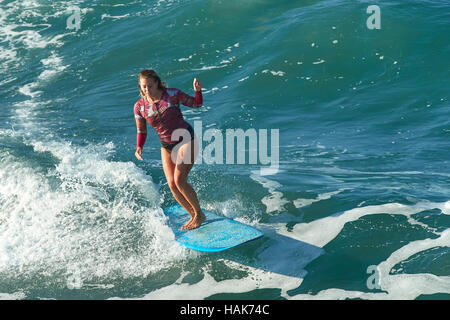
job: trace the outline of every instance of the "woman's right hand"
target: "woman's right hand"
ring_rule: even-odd
[[[142,149],[141,147],[137,147],[135,154],[136,158],[141,161],[145,160],[142,157]]]
[[[202,87],[202,83],[196,78],[195,77],[193,83],[194,91],[198,92],[196,91],[200,91],[201,93]]]

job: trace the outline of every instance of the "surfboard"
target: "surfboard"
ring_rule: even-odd
[[[216,252],[230,249],[253,240],[259,239],[263,236],[262,232],[246,224],[230,219],[207,210],[203,210],[207,220],[199,227],[192,230],[181,230],[182,225],[186,223],[190,218],[189,214],[181,205],[177,204],[163,209],[164,213],[168,218],[168,224],[173,231],[177,242],[190,249],[205,252]]]

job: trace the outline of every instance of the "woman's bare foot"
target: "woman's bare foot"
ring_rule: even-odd
[[[188,229],[186,228],[191,224],[193,220],[195,215],[195,211],[191,208],[191,210],[188,210],[185,208],[186,212],[187,210],[189,214],[190,215],[190,219],[181,227],[181,231],[182,230]]]
[[[189,229],[188,228],[188,226],[192,223],[193,219],[191,216],[190,220],[185,223],[181,228],[181,230]]]
[[[188,222],[186,228],[189,230],[191,230],[199,227],[206,219],[205,215],[200,210],[200,213],[196,215],[189,221]]]
[[[192,211],[193,212],[188,211],[189,215],[190,215],[190,219],[181,227],[181,231],[182,230],[188,229],[188,226],[193,222],[195,215],[196,214]]]

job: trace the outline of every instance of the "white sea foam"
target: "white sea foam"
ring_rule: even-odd
[[[444,205],[442,209],[441,209],[444,214],[450,215],[450,201],[447,201]]]
[[[282,192],[275,190],[281,187],[281,184],[273,180],[267,178],[260,175],[255,171],[253,171],[250,178],[259,183],[265,188],[269,190],[269,195],[268,195],[261,199],[261,201],[266,207],[266,213],[280,212],[280,211],[284,210],[284,205],[290,202],[285,198]]]
[[[230,199],[222,202],[216,201],[209,201],[206,203],[201,203],[202,208],[223,215],[228,218],[236,220],[246,224],[256,226],[258,223],[261,216],[259,211],[253,204],[249,203],[245,203],[238,199]]]
[[[174,283],[168,286],[153,291],[140,298],[153,300],[164,299],[195,299],[200,300],[215,294],[232,293],[242,293],[251,291],[257,289],[281,288],[281,296],[289,298],[287,291],[297,288],[302,282],[305,274],[304,267],[310,262],[323,253],[322,249],[277,234],[270,226],[261,225],[259,226],[263,231],[267,241],[258,251],[256,260],[248,261],[238,258],[234,260],[226,259],[218,259],[231,269],[241,271],[247,275],[238,279],[215,280],[213,276],[209,273],[209,266],[205,266],[202,271],[204,276],[202,280],[194,284],[182,283],[185,274],[181,274],[178,280]],[[295,259],[296,263],[292,265],[292,259]],[[120,299],[116,297],[113,299]]]
[[[227,64],[222,64],[224,65],[214,66],[216,65],[208,66],[204,66],[200,68],[194,68],[191,70],[196,71],[202,71],[215,69],[219,68],[223,68],[227,66]]]
[[[410,223],[421,224],[415,220],[410,216],[423,210],[424,209],[411,206],[404,205],[396,203],[389,203],[387,204],[361,207],[348,210],[338,215],[330,216],[307,223],[299,223],[295,225],[292,232],[287,232],[284,225],[280,225],[278,230],[281,234],[288,235],[302,241],[321,247],[325,245],[335,238],[340,232],[346,223],[357,220],[363,216],[371,214],[377,214],[381,213],[388,214],[405,215]]]
[[[108,286],[108,284],[92,282],[107,279],[145,276],[168,266],[173,262],[184,258],[187,252],[176,243],[160,206],[161,198],[157,187],[149,176],[131,162],[117,162],[107,159],[114,150],[114,145],[110,143],[96,145],[76,146],[67,141],[55,137],[42,119],[42,111],[54,102],[42,100],[42,93],[49,81],[54,81],[59,73],[67,67],[58,49],[64,34],[49,38],[43,36],[36,30],[18,30],[19,25],[10,24],[0,27],[4,32],[1,38],[9,44],[9,49],[1,56],[14,62],[16,47],[48,51],[49,45],[51,50],[47,57],[41,60],[40,75],[16,89],[29,99],[14,104],[12,123],[14,130],[3,130],[0,134],[20,139],[17,143],[22,143],[33,148],[28,157],[3,152],[0,156],[2,165],[0,169],[0,213],[0,273],[4,279],[32,278],[36,274],[49,277],[59,284],[65,276],[67,288],[75,288]],[[0,13],[2,21],[17,10],[12,7]],[[33,162],[32,157],[45,159],[43,167]],[[13,296],[2,295],[8,299]]]
[[[80,286],[96,277],[103,278],[145,276],[169,265],[171,261],[176,261],[184,256],[185,251],[173,241],[173,235],[160,208],[160,198],[157,190],[151,179],[132,163],[117,163],[106,160],[99,150],[104,146],[77,148],[65,143],[34,141],[30,141],[36,152],[49,152],[60,160],[53,172],[42,172],[26,165],[10,156],[5,155],[2,159],[0,194],[0,211],[3,212],[0,227],[0,273],[13,277],[39,272],[44,269],[50,274],[67,273],[69,286]]]
[[[269,71],[272,75],[276,76],[280,76],[281,77],[285,75],[285,72],[280,70],[281,71],[277,71],[265,69],[266,70],[262,70],[262,73],[269,73]]]
[[[46,69],[38,76],[39,80],[49,80],[51,79],[68,67],[62,64],[62,58],[60,57],[53,51],[50,56],[50,57],[41,60],[41,62]]]
[[[9,50],[2,47],[0,47],[0,60],[7,62],[5,63],[10,63],[16,60],[17,58],[17,52],[13,50]]]
[[[183,58],[179,58],[178,61],[181,62],[187,61],[191,59],[192,59],[193,55],[189,55],[189,57]]]
[[[177,244],[160,207],[161,197],[151,178],[131,162],[116,162],[108,160],[108,156],[115,151],[112,143],[79,147],[62,140],[54,140],[32,133],[45,132],[45,128],[33,116],[33,109],[39,104],[28,99],[28,106],[17,106],[18,120],[23,124],[16,137],[21,137],[26,145],[32,146],[36,156],[51,154],[55,163],[50,170],[35,168],[22,159],[18,159],[8,154],[1,155],[2,163],[0,170],[0,210],[2,214],[0,226],[0,275],[15,278],[25,277],[42,272],[55,278],[67,277],[67,288],[91,287],[95,278],[108,279],[145,276],[168,266],[173,262],[185,257],[186,251]],[[25,108],[28,113],[21,118],[21,108]]]
[[[126,18],[130,16],[130,14],[127,14],[119,16],[112,16],[108,14],[102,14],[101,19],[102,20],[107,18],[116,20]]]
[[[0,293],[0,300],[22,300],[26,298],[26,297],[25,293],[19,291],[19,292],[8,294],[10,293]]]
[[[29,30],[15,31],[13,30],[20,26],[13,24],[12,25],[8,25],[2,28],[3,35],[6,39],[10,44],[19,45],[23,44],[26,48],[30,49],[41,48],[39,49],[45,48],[50,45],[60,46],[64,44],[59,40],[66,35],[61,34],[54,37],[43,37],[38,31],[34,30]]]
[[[322,291],[315,295],[297,295],[291,298],[298,299],[339,299],[352,298],[375,299],[413,299],[422,294],[445,293],[450,293],[450,277],[437,276],[432,274],[403,274],[389,275],[390,270],[397,264],[415,254],[434,247],[450,246],[450,228],[439,234],[439,238],[414,241],[393,252],[387,260],[379,264],[377,268],[379,272],[381,289],[387,293],[376,293],[354,292],[337,289],[330,289]],[[322,247],[334,239],[339,233],[347,222],[355,221],[365,215],[382,214],[405,215],[411,224],[419,224],[426,228],[427,226],[419,223],[410,216],[427,209],[438,208],[445,208],[445,203],[431,203],[427,202],[412,206],[408,206],[395,203],[351,209],[339,215],[324,218],[307,223],[300,223],[294,226],[292,232],[287,231],[284,225],[280,225],[277,232],[317,246]]]
[[[286,290],[294,289],[301,284],[302,279],[270,273],[259,269],[241,265],[228,260],[223,260],[226,265],[236,270],[241,270],[248,273],[247,277],[240,279],[229,279],[220,281],[216,281],[205,269],[203,270],[204,277],[200,282],[193,284],[181,283],[182,277],[173,284],[151,292],[139,299],[148,300],[179,299],[189,299],[200,300],[215,294],[232,293],[241,293],[251,291],[255,289],[272,288],[283,288],[283,296]]]
[[[375,292],[377,293],[354,291],[348,291],[334,288],[321,291],[317,295],[304,294],[294,295],[291,299],[337,299],[357,298],[366,299],[381,299],[410,300],[415,299],[421,295],[430,295],[438,293],[445,293],[450,294],[450,277],[424,273],[418,274],[390,274],[391,269],[397,264],[416,254],[432,248],[450,246],[450,229],[446,229],[437,239],[428,239],[413,241],[395,251],[384,261],[380,263],[377,267],[380,289],[386,292]]]
[[[1,70],[6,70],[10,71],[11,68],[19,69],[23,66],[27,59],[18,58],[17,53],[20,49],[35,50],[61,47],[64,43],[63,38],[71,33],[63,32],[54,36],[48,36],[42,35],[42,32],[51,27],[51,24],[45,23],[49,17],[58,16],[58,14],[65,14],[65,11],[58,11],[54,14],[42,11],[42,5],[37,2],[29,1],[13,1],[0,9],[0,41],[5,44],[0,48]],[[55,4],[55,10],[61,6],[63,7],[67,4]],[[39,18],[40,24],[28,22],[37,20],[35,19]],[[42,76],[47,77],[46,72]]]
[[[34,98],[38,96],[43,92],[35,89],[39,86],[39,83],[37,82],[32,82],[23,86],[18,89],[21,94]],[[28,103],[23,103],[26,104],[30,104]],[[18,105],[20,104],[15,104]]]
[[[382,292],[373,292],[351,291],[335,288],[326,289],[314,294],[299,294],[291,296],[287,292],[298,287],[307,273],[303,268],[323,253],[322,247],[334,239],[337,234],[341,231],[345,223],[358,219],[366,215],[379,214],[397,214],[409,216],[415,213],[422,211],[425,207],[429,209],[439,206],[444,206],[447,202],[443,204],[423,204],[419,207],[412,207],[394,203],[353,209],[345,212],[340,215],[321,219],[308,223],[297,224],[292,231],[287,231],[285,224],[278,224],[276,232],[271,225],[259,225],[269,240],[260,251],[255,262],[222,260],[227,266],[237,270],[245,271],[248,275],[239,279],[215,280],[206,266],[202,271],[204,276],[202,280],[194,284],[183,283],[184,273],[174,284],[152,291],[141,299],[203,299],[215,294],[248,292],[257,289],[265,289],[276,288],[281,289],[281,296],[288,299],[353,299],[357,298],[378,300],[383,299],[414,299],[423,294],[450,293],[450,277],[430,274],[389,274],[390,270],[396,265],[415,254],[432,248],[450,246],[450,228],[441,233],[438,238],[413,241],[395,251],[384,261],[377,266],[380,278],[379,282]],[[291,263],[294,258],[296,263]]]
[[[310,204],[324,200],[330,199],[333,195],[338,194],[348,189],[340,189],[340,190],[332,192],[320,194],[314,199],[304,199],[300,198],[293,201],[294,206],[297,208],[298,208],[310,205]]]

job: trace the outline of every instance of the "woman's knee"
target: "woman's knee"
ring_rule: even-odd
[[[187,179],[181,175],[176,175],[174,178],[174,182],[175,186],[179,189],[184,189],[187,183]]]
[[[176,183],[175,180],[176,179],[170,179],[166,182],[168,182],[168,185],[171,191],[177,191],[178,188]]]

